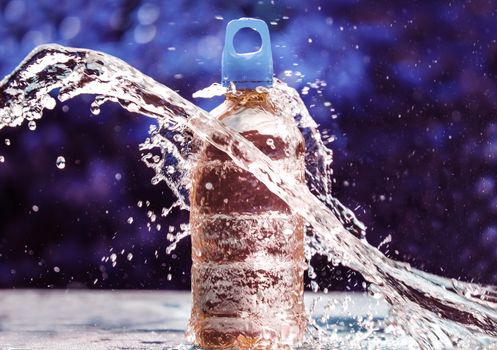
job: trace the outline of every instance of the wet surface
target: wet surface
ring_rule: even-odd
[[[48,349],[52,350],[87,349],[145,349],[149,350],[162,349],[173,349],[184,341],[184,332],[190,309],[190,293],[185,293],[129,291],[123,292],[59,291],[13,291],[0,291],[0,349]]]
[[[0,350],[70,350],[74,349],[111,350],[172,350],[191,349],[191,345],[185,344],[184,333],[190,311],[190,292],[152,291],[65,291],[5,290],[0,292]],[[322,300],[317,305],[318,310],[326,305],[338,305],[333,311],[333,317],[325,320],[334,331],[334,335],[328,336],[327,343],[334,348],[371,348],[407,349],[414,348],[409,338],[393,337],[380,331],[374,337],[368,336],[369,331],[360,325],[354,316],[365,315],[372,317],[376,320],[382,320],[387,314],[388,308],[385,303],[357,293],[335,293],[321,296]],[[306,305],[309,309],[316,294],[306,294]],[[315,348],[309,345],[304,348]]]

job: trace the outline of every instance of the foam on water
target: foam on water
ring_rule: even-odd
[[[191,135],[210,143],[230,156],[239,167],[249,171],[305,219],[311,228],[307,236],[308,257],[316,253],[325,254],[333,264],[342,264],[360,272],[370,284],[371,295],[384,298],[391,306],[391,318],[382,326],[384,331],[404,333],[412,337],[422,349],[450,347],[472,348],[497,343],[497,288],[490,286],[482,286],[439,277],[412,268],[407,264],[389,259],[364,239],[366,228],[352,212],[331,195],[331,152],[324,144],[315,124],[296,91],[278,80],[268,92],[275,108],[286,114],[293,115],[304,132],[308,146],[307,170],[308,185],[299,184],[293,177],[283,173],[270,159],[244,138],[165,86],[144,75],[124,62],[112,56],[90,50],[66,48],[58,45],[45,45],[37,48],[9,75],[0,82],[0,128],[18,126],[27,121],[30,129],[35,129],[44,108],[52,109],[56,102],[48,93],[60,87],[58,99],[64,101],[80,94],[93,94],[98,95],[91,107],[93,113],[98,114],[100,105],[107,101],[117,102],[127,110],[148,116],[157,120],[158,126],[151,128],[149,137],[140,146],[144,161],[155,173],[151,181],[155,184],[164,181],[178,197],[177,207],[188,209],[188,174],[195,156],[190,151]],[[310,326],[310,347],[333,343],[333,335],[315,319]],[[216,95],[222,92],[218,85],[203,92],[203,96]],[[368,334],[375,334],[375,320],[364,320],[371,330]],[[170,237],[175,242],[189,231],[186,225],[179,237]]]

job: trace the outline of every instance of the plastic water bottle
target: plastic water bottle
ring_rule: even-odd
[[[190,222],[192,237],[192,310],[188,333],[189,340],[202,348],[211,349],[241,348],[246,349],[285,348],[301,343],[307,321],[303,301],[304,247],[304,221],[252,175],[236,166],[227,155],[210,145],[202,144],[199,149],[192,173],[191,206]],[[279,115],[270,103],[267,93],[255,88],[260,86],[271,87],[273,70],[269,32],[266,23],[260,20],[245,18],[232,21],[227,26],[225,47],[223,53],[223,85],[234,83],[237,91],[226,95],[226,101],[210,113],[252,142],[281,167],[281,171],[304,182],[304,140],[291,116]],[[252,28],[261,35],[262,47],[256,52],[239,54],[234,49],[233,38],[241,28]]]

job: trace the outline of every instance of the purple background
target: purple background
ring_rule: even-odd
[[[303,98],[321,127],[337,137],[334,143],[335,195],[353,209],[368,227],[368,240],[376,246],[390,234],[393,242],[380,247],[389,256],[411,262],[415,266],[446,276],[497,284],[497,112],[497,3],[490,1],[276,1],[274,6],[268,1],[52,1],[0,0],[0,75],[8,74],[35,45],[51,42],[100,50],[115,55],[190,99],[193,92],[220,80],[220,62],[226,22],[244,16],[260,17],[270,23],[276,74],[298,90],[318,80],[328,83],[319,93],[313,89]],[[46,112],[34,133],[24,126],[0,131],[0,154],[6,158],[0,165],[0,287],[170,288],[189,289],[190,245],[188,238],[179,244],[174,255],[165,254],[167,227],[185,221],[188,214],[177,211],[161,222],[162,230],[147,229],[147,210],[158,212],[174,200],[165,185],[151,186],[151,172],[141,163],[137,145],[145,139],[151,120],[126,112],[114,105],[105,105],[99,117],[90,115],[90,97],[79,97]],[[331,271],[324,258],[316,258],[320,283],[333,289],[360,288],[361,279],[343,268]],[[66,157],[66,168],[62,171],[55,166],[57,156]],[[196,102],[206,109],[214,107],[220,100]],[[104,259],[116,252],[116,267]],[[150,207],[137,207],[138,200],[150,200]]]

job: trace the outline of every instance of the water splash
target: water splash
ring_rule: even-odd
[[[331,195],[331,152],[324,144],[315,124],[296,91],[278,81],[268,91],[275,107],[283,113],[293,114],[308,138],[314,140],[315,149],[310,150],[317,155],[308,160],[309,187],[298,183],[275,167],[271,160],[244,138],[168,88],[141,73],[115,57],[89,50],[67,48],[55,45],[45,45],[37,48],[8,76],[0,82],[0,129],[7,126],[15,127],[26,121],[30,129],[34,130],[44,108],[52,109],[56,102],[48,93],[60,87],[58,100],[65,101],[79,94],[97,94],[91,112],[98,114],[100,105],[107,101],[117,102],[129,111],[146,115],[157,120],[158,127],[152,127],[148,138],[140,146],[144,161],[155,173],[151,183],[165,182],[176,195],[181,209],[188,209],[188,171],[194,158],[190,151],[192,134],[228,154],[238,166],[250,172],[281,198],[296,212],[303,216],[311,227],[308,242],[310,252],[328,255],[333,264],[343,264],[361,273],[371,284],[369,293],[387,300],[392,307],[388,328],[402,330],[415,339],[421,348],[459,347],[472,348],[497,342],[497,289],[443,278],[414,269],[408,264],[388,259],[364,239],[365,227],[352,212]]]
[[[56,160],[56,164],[57,168],[62,170],[63,169],[65,168],[66,164],[66,162],[65,157],[61,156],[58,156]]]

